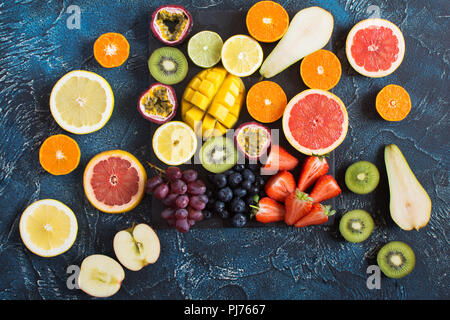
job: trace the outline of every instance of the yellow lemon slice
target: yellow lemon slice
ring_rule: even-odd
[[[56,122],[65,130],[75,134],[87,134],[101,129],[108,121],[112,113],[114,104],[114,98],[112,90],[108,82],[102,77],[92,72],[77,70],[68,73],[61,78],[52,89],[50,100],[50,110]]]
[[[63,253],[69,249],[73,244],[76,238],[78,227],[76,218],[72,210],[64,204],[56,200],[50,199],[43,199],[35,202],[26,208],[21,217],[19,225],[20,235],[26,247],[32,252],[43,257],[52,257]]]
[[[251,37],[244,35],[235,35],[226,40],[222,48],[221,56],[223,65],[228,72],[239,77],[244,77],[253,74],[261,65],[263,61],[263,51],[259,43]]]
[[[157,158],[168,165],[180,165],[186,162],[192,158],[197,148],[197,138],[192,128],[183,122],[179,121],[171,121],[162,125],[155,131],[152,142],[154,152]]]

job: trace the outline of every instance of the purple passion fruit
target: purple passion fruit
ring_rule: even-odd
[[[174,89],[170,86],[159,83],[155,83],[147,90],[142,94],[139,100],[138,105],[138,109],[142,116],[146,119],[150,121],[155,123],[160,124],[170,121],[175,115],[177,107],[177,102],[176,95]]]
[[[167,45],[174,46],[184,41],[189,33],[192,26],[192,18],[189,12],[184,7],[176,5],[168,5],[159,7],[153,14],[150,27],[154,35],[162,42]]]
[[[242,153],[250,160],[258,160],[261,156],[265,154],[271,143],[271,135],[270,130],[266,127],[256,122],[248,122],[239,126],[235,133],[235,142],[238,150]]]

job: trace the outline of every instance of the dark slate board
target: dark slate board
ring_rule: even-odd
[[[229,10],[222,11],[208,10],[196,10],[191,12],[193,19],[193,26],[189,37],[178,47],[187,57],[189,64],[189,69],[186,78],[180,83],[173,86],[176,92],[179,102],[185,88],[194,76],[203,69],[192,63],[187,55],[187,43],[190,37],[199,32],[205,30],[215,31],[222,37],[223,41],[236,34],[248,34],[245,22],[246,12]],[[273,81],[279,84],[286,93],[288,101],[298,93],[308,88],[304,85],[299,75],[299,69],[300,61],[293,65],[276,76],[267,80]],[[283,134],[282,127],[282,118],[274,123],[264,124],[271,129],[278,129],[280,145],[294,155],[300,160],[299,165],[292,172],[297,181],[300,173],[301,163],[305,157],[290,145]],[[168,226],[165,220],[161,218],[160,213],[164,207],[162,203],[156,199],[152,199],[152,223],[155,228],[167,228]],[[215,215],[210,219],[201,221],[196,223],[195,228],[216,228],[231,227],[230,219],[222,219]],[[208,172],[199,164],[188,164],[180,167],[184,168],[192,168],[198,171],[202,180],[208,184]],[[251,76],[242,78],[247,92],[255,83],[259,81],[260,76],[258,71]],[[156,49],[164,46],[150,31],[149,42],[149,55]],[[244,103],[241,113],[235,128],[243,123],[255,120],[250,116]],[[249,219],[246,227],[277,226],[283,227],[287,226],[283,222],[278,223],[262,224],[253,219]],[[264,52],[264,58],[268,56],[278,42],[269,44],[265,43],[260,43]],[[154,153],[151,154],[151,162],[157,165],[161,168],[165,168],[168,166],[158,160]],[[330,167],[329,173],[334,175],[334,155],[332,153],[328,160]],[[173,120],[181,120],[181,114],[179,109]],[[158,124],[151,124],[151,130],[152,134],[158,127]],[[331,204],[334,208],[335,199],[324,202],[324,204]],[[325,225],[329,225],[333,223],[334,218],[332,215],[329,220]],[[151,168],[148,171],[149,176],[155,173]],[[331,49],[331,43],[328,43],[326,48]],[[150,82],[156,82],[150,75]],[[290,12],[290,20],[295,13]],[[270,176],[264,176],[267,182]],[[198,152],[201,145],[199,140]],[[241,163],[242,159],[238,161]]]

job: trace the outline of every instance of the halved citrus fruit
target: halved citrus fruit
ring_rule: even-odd
[[[39,156],[39,160],[42,167],[48,172],[54,175],[64,175],[70,173],[78,166],[80,159],[80,150],[76,141],[68,136],[61,134],[53,135],[47,138],[40,147]]]
[[[162,125],[155,131],[152,142],[154,152],[158,159],[167,164],[175,166],[183,164],[192,158],[197,148],[197,138],[192,128],[184,122],[176,121],[171,121]]]
[[[254,39],[246,35],[234,35],[226,40],[222,48],[221,57],[224,68],[230,73],[239,77],[244,77],[252,74],[261,66],[263,59],[263,51],[259,43]]]
[[[383,77],[388,75],[395,71],[401,63],[403,59],[405,51],[405,43],[403,35],[400,29],[394,24],[388,20],[377,18],[373,18],[364,20],[356,24],[350,31],[347,37],[346,44],[346,54],[349,62],[354,69],[361,74],[370,77]]]
[[[402,87],[398,85],[391,84],[384,87],[378,94],[376,98],[376,108],[378,112],[382,118],[388,121],[400,121],[404,119],[409,113],[411,109],[411,102],[410,97],[407,91]]]
[[[300,67],[300,74],[305,85],[312,89],[316,89],[329,90],[336,86],[340,79],[342,71],[340,62],[336,55],[332,52],[327,50],[321,49],[305,57],[302,61]]]
[[[246,20],[247,29],[252,37],[259,41],[268,43],[277,41],[277,40],[281,39],[286,32],[289,26],[289,16],[285,9],[278,3],[271,1],[260,1],[252,6],[247,13]]]
[[[77,220],[72,210],[61,202],[53,199],[43,199],[35,202],[26,208],[21,217],[19,225],[20,235],[26,247],[32,252],[43,257],[52,257],[63,253],[71,247],[76,239],[78,228]]]
[[[270,123],[276,121],[282,117],[287,104],[287,98],[285,93],[281,87],[277,83],[270,81],[261,81],[252,86],[248,92],[246,100],[247,108],[250,115],[256,120],[263,123]]]
[[[112,150],[103,152],[95,156],[90,160],[85,169],[83,178],[83,182],[85,193],[88,199],[94,207],[103,212],[110,213],[121,213],[129,211],[136,207],[144,197],[145,185],[147,178],[146,171],[138,159],[128,152],[120,150]]]
[[[112,68],[117,67],[123,64],[127,59],[129,55],[130,47],[128,42],[122,34],[110,32],[103,34],[95,41],[93,50],[95,58],[99,64],[106,68]]]
[[[341,144],[347,134],[348,126],[348,116],[346,108],[344,104],[339,97],[327,91],[318,89],[308,89],[298,94],[290,100],[285,110],[283,117],[283,130],[286,137],[293,147],[299,151],[307,155],[323,155],[329,153]]]
[[[112,113],[114,104],[114,96],[111,88],[107,81],[102,77],[92,72],[80,70],[76,70],[68,73],[61,78],[55,85],[52,90],[50,98],[50,110],[56,122],[66,131],[77,134],[87,134],[101,129],[108,121]]]

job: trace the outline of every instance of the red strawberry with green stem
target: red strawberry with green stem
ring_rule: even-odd
[[[265,191],[268,196],[273,199],[277,201],[284,202],[285,198],[295,190],[295,178],[290,172],[286,171],[280,171],[275,175],[270,178],[265,185]]]
[[[329,166],[325,157],[326,156],[308,156],[303,162],[301,171],[297,187],[300,191],[304,191],[308,189],[319,178],[327,173],[329,169]]]
[[[298,159],[293,156],[280,146],[278,145],[273,145],[270,151],[267,159],[263,167],[263,171],[272,172],[280,171],[285,170],[291,170],[295,168],[298,164]]]
[[[305,193],[297,189],[296,190],[287,197],[286,196],[285,203],[286,211],[285,220],[286,224],[291,225],[295,224],[296,222],[304,216],[311,210],[313,202],[311,198]]]
[[[319,225],[324,223],[328,221],[328,217],[335,214],[335,210],[331,210],[331,206],[326,206],[319,203],[315,203],[312,207],[310,211],[302,218],[295,223],[295,227],[303,227],[313,225]]]
[[[249,205],[253,210],[251,216],[252,217],[254,216],[257,221],[264,223],[276,222],[284,220],[285,212],[285,207],[281,204],[274,200],[268,197],[264,197],[258,201],[255,199],[258,204],[258,206]]]
[[[313,188],[309,196],[313,199],[314,203],[318,203],[328,199],[330,199],[340,194],[341,190],[338,184],[334,178],[330,175],[324,175],[318,179]]]

